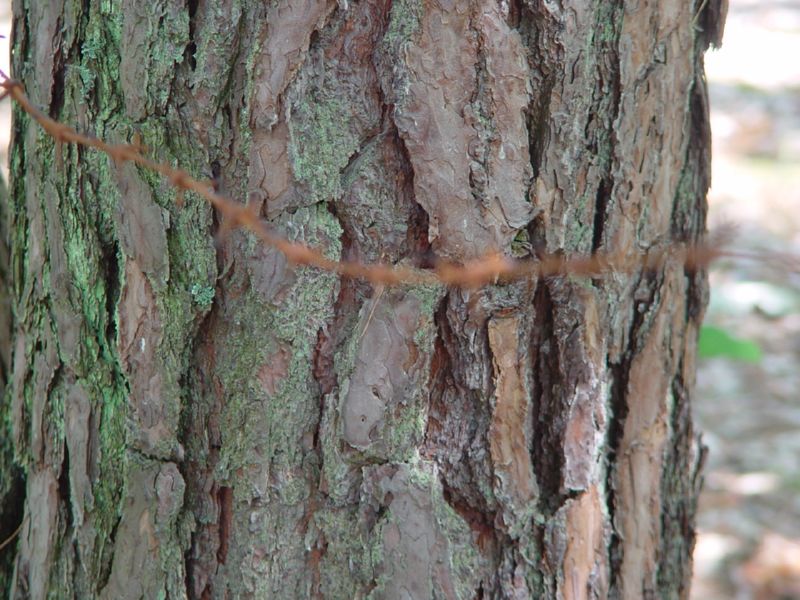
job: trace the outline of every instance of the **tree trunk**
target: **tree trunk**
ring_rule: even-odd
[[[9,215],[13,363],[1,415],[12,431],[0,449],[3,534],[22,529],[0,558],[0,581],[14,598],[674,598],[687,597],[702,452],[689,415],[697,333],[707,296],[706,276],[673,259],[651,271],[594,278],[567,276],[500,284],[472,290],[427,286],[376,287],[307,268],[292,269],[282,255],[240,230],[230,230],[202,199],[188,193],[183,202],[163,178],[91,150],[55,143],[29,117],[15,111]],[[56,119],[113,142],[139,141],[153,157],[214,181],[226,196],[253,205],[282,235],[322,248],[330,258],[429,266],[433,256],[461,262],[494,250],[520,257],[557,253],[580,257],[596,251],[637,253],[701,239],[705,226],[709,136],[702,53],[721,36],[725,2],[421,0],[248,0],[58,1],[19,0],[14,7],[14,70],[34,102]]]

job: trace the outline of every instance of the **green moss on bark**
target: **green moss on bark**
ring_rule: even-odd
[[[341,172],[347,165],[352,154],[357,150],[359,140],[349,130],[348,123],[351,117],[350,105],[335,97],[327,97],[321,92],[318,96],[305,99],[293,108],[296,112],[289,122],[291,139],[290,154],[295,177],[308,186],[313,200],[322,201],[338,197],[341,193]]]
[[[254,290],[248,290],[237,302],[238,321],[218,359],[219,373],[224,387],[230,394],[223,414],[226,436],[217,471],[222,479],[254,460],[253,450],[256,446],[262,449],[258,459],[278,470],[288,472],[302,463],[303,456],[296,437],[315,423],[319,412],[314,390],[316,384],[311,373],[311,358],[318,330],[333,317],[333,305],[338,289],[338,276],[309,268],[299,268],[293,274],[291,284],[280,293],[281,299],[275,303],[268,303]],[[301,236],[311,245],[324,246],[329,257],[337,259],[341,251],[339,239],[341,232],[337,220],[321,205],[296,210],[293,215],[283,215],[281,224],[293,239]],[[272,396],[258,382],[257,374],[260,368],[270,368],[269,357],[281,352],[287,356],[286,372],[280,379]],[[286,493],[293,495],[290,485]]]
[[[359,516],[354,508],[321,511],[314,516],[314,532],[324,541],[325,549],[320,565],[320,592],[323,598],[356,598],[372,578],[373,557],[365,543],[366,541],[360,528],[353,525],[358,522]]]
[[[396,47],[410,41],[420,31],[420,23],[424,8],[423,3],[419,0],[399,0],[392,3],[389,22],[386,32],[383,39],[383,43],[389,47]]]

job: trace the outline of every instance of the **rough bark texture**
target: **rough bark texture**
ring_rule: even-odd
[[[23,114],[15,115],[9,219],[13,367],[7,370],[8,348],[0,352],[0,381],[11,375],[1,414],[11,433],[0,444],[2,534],[24,523],[18,539],[0,558],[0,582],[14,598],[686,598],[702,455],[690,418],[695,342],[707,294],[705,275],[669,261],[660,271],[593,279],[569,276],[468,290],[414,287],[379,289],[308,269],[291,269],[281,255],[238,230],[220,237],[218,219],[201,199],[188,195],[180,208],[168,183],[131,165],[117,168],[103,155],[73,147],[58,148]],[[428,264],[433,255],[463,261],[493,249],[517,256],[646,250],[698,239],[704,231],[709,139],[702,52],[720,39],[725,3],[636,1],[254,0],[19,0],[14,7],[14,69],[35,102],[56,118],[111,141],[140,140],[158,160],[185,165],[195,176],[214,177],[226,195],[253,204],[285,235],[323,248],[333,258]]]

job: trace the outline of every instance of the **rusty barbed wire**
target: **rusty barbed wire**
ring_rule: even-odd
[[[362,279],[376,285],[435,284],[468,288],[476,288],[489,284],[524,278],[570,275],[599,277],[612,272],[629,272],[639,269],[657,269],[671,256],[691,269],[702,267],[723,256],[737,257],[725,249],[725,238],[712,243],[690,245],[678,244],[644,253],[628,254],[619,253],[607,254],[596,253],[585,257],[567,257],[559,255],[548,255],[530,259],[513,259],[496,252],[462,263],[438,261],[429,269],[380,263],[366,264],[354,261],[328,259],[321,251],[274,233],[263,221],[254,207],[237,202],[218,193],[212,181],[202,181],[193,177],[186,171],[148,158],[140,144],[112,144],[95,137],[79,133],[74,129],[53,119],[35,106],[25,93],[23,85],[0,70],[0,100],[10,97],[56,141],[56,154],[60,157],[62,143],[72,143],[104,152],[118,165],[130,162],[163,175],[178,191],[179,202],[184,191],[192,191],[210,203],[222,215],[224,227],[246,229],[264,243],[282,252],[291,265],[313,267],[347,277]]]

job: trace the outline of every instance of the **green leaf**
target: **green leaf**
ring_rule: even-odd
[[[762,358],[762,351],[759,345],[752,341],[734,337],[725,330],[714,326],[702,326],[698,346],[698,353],[701,358],[722,357],[749,362],[759,362]]]

